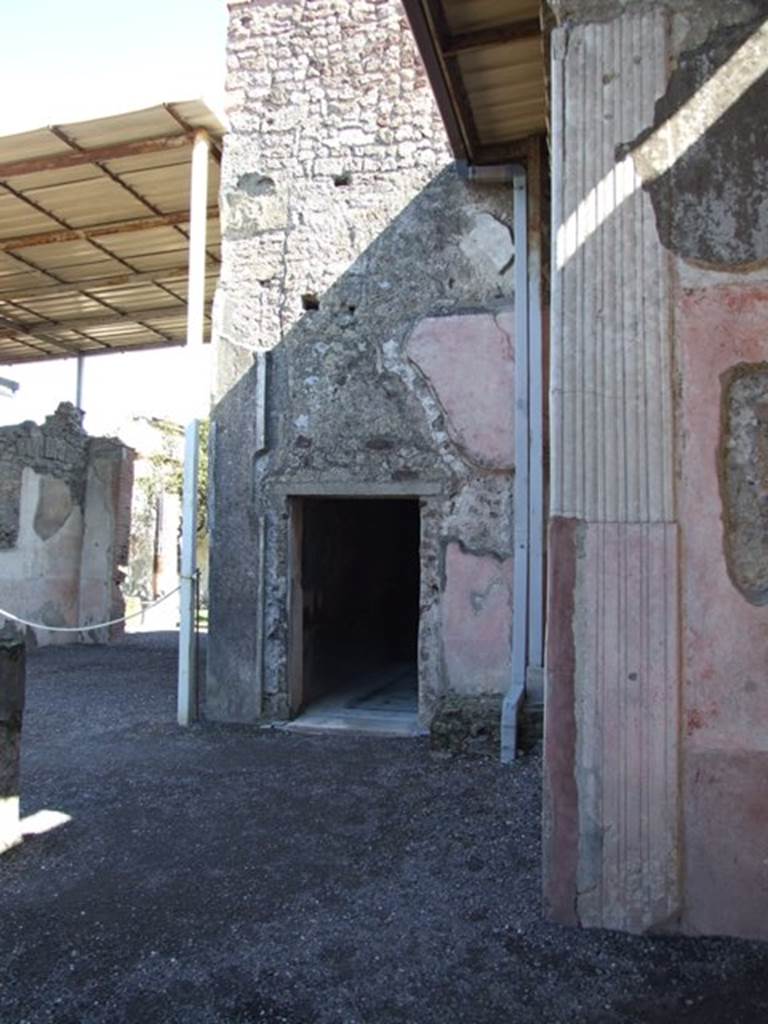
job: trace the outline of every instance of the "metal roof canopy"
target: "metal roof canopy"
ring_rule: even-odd
[[[429,77],[456,158],[477,165],[500,164],[526,156],[526,148],[521,141],[547,132],[546,48],[548,27],[540,0],[402,0]]]
[[[118,115],[0,137],[0,364],[7,364],[185,344],[187,317],[191,164],[194,133],[206,132],[213,157],[207,184],[207,234],[205,246],[205,317],[207,334],[220,259],[218,208],[220,141],[225,127],[203,101],[191,99]]]

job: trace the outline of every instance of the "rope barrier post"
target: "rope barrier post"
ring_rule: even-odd
[[[22,722],[25,694],[25,644],[22,635],[13,627],[6,626],[0,632],[0,855],[21,841],[19,772]]]
[[[197,492],[200,421],[195,419],[186,427],[183,490],[179,649],[178,676],[178,724],[186,727],[196,718],[197,700],[196,687],[195,588],[197,517]]]
[[[195,673],[195,693],[196,697],[195,716],[199,720],[200,714],[201,686],[200,688],[201,670],[200,645],[200,597],[201,569],[197,567],[195,573]]]
[[[134,618],[141,617],[143,623],[146,612],[156,607],[180,591],[181,587],[177,586],[154,601],[142,606],[142,610],[117,618],[98,623],[88,623],[81,625],[69,627],[53,626],[45,623],[28,620],[0,607],[0,617],[18,625],[45,632],[71,634],[72,633],[85,634],[94,630],[106,628],[129,621]]]

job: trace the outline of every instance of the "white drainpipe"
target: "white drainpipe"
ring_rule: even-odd
[[[527,174],[522,164],[460,168],[467,179],[490,184],[511,183],[514,191],[513,227],[515,246],[515,457],[513,550],[514,554],[512,654],[512,679],[502,705],[501,732],[501,761],[506,764],[516,758],[519,710],[527,692],[538,703],[542,698],[543,658],[543,488],[542,351],[540,288],[541,263],[540,254],[529,264]]]

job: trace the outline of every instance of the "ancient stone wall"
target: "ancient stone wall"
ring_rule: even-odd
[[[763,3],[554,1],[561,22],[553,37],[553,89],[562,99],[552,128],[557,210],[552,332],[552,514],[550,548],[545,864],[550,911],[557,919],[633,930],[670,929],[767,936],[762,900],[768,892],[768,812],[764,783],[768,750],[768,611],[764,605],[768,558],[765,529],[768,278],[765,135],[754,130],[768,101],[768,36]]]
[[[513,253],[511,188],[466,184],[449,158],[445,135],[406,20],[397,0],[251,2],[230,4],[229,91],[231,131],[226,141],[222,175],[223,266],[215,307],[216,399],[211,445],[212,473],[211,631],[206,703],[208,717],[245,721],[288,715],[289,498],[291,494],[403,494],[421,500],[421,605],[419,667],[422,716],[429,722],[447,694],[497,702],[509,682],[511,603],[513,342]]]
[[[119,584],[127,561],[132,479],[132,452],[117,440],[89,437],[81,426],[80,414],[70,403],[63,403],[41,426],[31,422],[0,428],[0,607],[31,621],[62,627],[98,622],[121,616],[124,606]],[[60,643],[79,639],[79,634],[56,634],[39,630],[34,634],[39,643]],[[120,631],[93,631],[92,638],[102,640]]]

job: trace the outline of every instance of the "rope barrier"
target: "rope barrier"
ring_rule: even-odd
[[[59,627],[28,621],[0,607],[0,616],[31,628],[63,633],[78,632],[86,632],[115,625],[143,615],[166,600],[181,589],[181,584],[139,611],[125,616],[104,622],[73,627]]]

